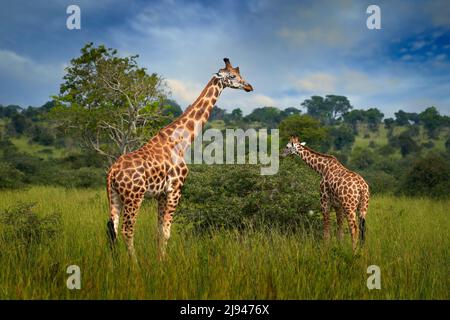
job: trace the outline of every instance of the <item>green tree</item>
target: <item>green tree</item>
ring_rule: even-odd
[[[232,110],[231,115],[231,120],[234,121],[242,121],[243,117],[243,113],[241,109],[240,108],[236,108]]]
[[[24,134],[27,129],[31,126],[31,120],[27,118],[24,114],[20,113],[17,113],[12,115],[10,124],[9,125],[9,130],[10,134],[15,135],[20,135]]]
[[[294,107],[289,107],[281,111],[281,112],[283,118],[293,115],[301,114],[301,110],[298,109]]]
[[[369,149],[364,149],[360,147],[358,147],[353,150],[351,157],[350,163],[351,167],[352,167],[359,170],[364,170],[368,169],[376,163],[376,156],[373,150]]]
[[[421,149],[420,148],[416,142],[411,136],[409,132],[404,132],[397,137],[395,142],[400,148],[401,153],[403,157],[407,156],[409,154],[417,152]]]
[[[343,119],[344,123],[347,123],[352,126],[353,131],[356,135],[358,132],[358,124],[365,121],[365,114],[364,110],[356,109],[348,112],[343,115]]]
[[[20,106],[16,105],[10,105],[6,106],[0,105],[0,118],[4,117],[9,118],[10,118],[14,115],[19,113],[22,109]]]
[[[343,96],[333,95],[328,95],[324,98],[320,96],[313,96],[309,99],[306,99],[301,105],[307,109],[307,113],[314,118],[319,119],[322,123],[327,125],[335,123],[337,120],[341,119],[344,114],[348,112],[353,108],[349,101],[347,97]]]
[[[439,154],[431,154],[424,158],[417,160],[406,175],[401,190],[408,195],[417,196],[427,196],[439,198],[448,197],[450,188],[450,161]]]
[[[50,112],[51,118],[55,120],[61,129],[79,139],[83,145],[107,157],[112,161],[120,155],[128,152],[138,147],[161,127],[165,119],[162,113],[162,103],[166,96],[166,87],[162,78],[155,73],[148,74],[146,69],[139,67],[136,60],[138,55],[121,58],[115,49],[107,48],[102,45],[96,47],[91,42],[81,49],[81,56],[72,59],[64,77],[64,82],[60,87],[60,94],[54,97],[56,105]]]
[[[393,135],[393,131],[395,126],[395,120],[391,118],[388,118],[384,120],[384,127],[388,130],[387,135],[389,137],[391,137]]]
[[[281,112],[278,108],[274,107],[266,107],[268,106],[260,108],[256,108],[248,115],[245,118],[246,121],[255,121],[260,122],[271,128],[275,128],[279,123],[282,119]]]
[[[398,110],[400,111],[394,113],[395,117],[395,121],[397,125],[401,126],[408,125],[409,123],[409,118],[408,113],[402,110]]]
[[[349,148],[352,146],[355,140],[355,135],[353,130],[351,126],[345,123],[339,126],[333,127],[332,127],[330,131],[330,136],[333,140],[334,147],[338,150]]]
[[[434,107],[430,107],[425,110],[418,115],[420,121],[424,126],[427,131],[429,137],[432,138],[437,138],[439,133],[439,129],[443,123],[443,119],[436,108]]]
[[[368,126],[371,131],[378,131],[379,125],[383,119],[384,115],[379,109],[375,108],[371,108],[365,111],[365,118],[367,122]]]
[[[174,100],[170,99],[167,99],[163,101],[163,106],[162,111],[163,115],[167,116],[176,117],[180,116],[183,112],[179,104]]]
[[[288,142],[290,136],[293,135],[299,136],[301,140],[306,142],[313,147],[317,147],[324,144],[323,143],[328,137],[328,133],[325,127],[321,125],[319,121],[307,115],[294,115],[286,118],[282,120],[279,126],[280,134],[281,139],[283,144]]]
[[[224,120],[227,112],[226,111],[226,110],[221,108],[217,106],[213,106],[211,113],[210,120]]]

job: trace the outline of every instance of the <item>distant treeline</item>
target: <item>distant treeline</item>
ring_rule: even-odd
[[[281,148],[291,134],[297,134],[312,147],[334,155],[345,165],[351,169],[360,172],[369,182],[373,192],[446,197],[450,188],[450,117],[441,115],[435,107],[429,107],[418,113],[406,112],[402,110],[395,112],[393,118],[384,118],[384,114],[377,108],[361,109],[353,109],[348,99],[343,96],[328,95],[324,97],[314,96],[300,104],[303,109],[292,107],[283,110],[273,107],[263,107],[254,109],[250,114],[244,116],[241,109],[235,108],[230,112],[215,105],[208,125],[219,129],[232,128],[279,128],[281,136]],[[55,125],[48,116],[55,104],[50,101],[39,107],[29,107],[25,108],[15,105],[0,106],[0,188],[21,187],[32,184],[49,184],[70,187],[93,187],[102,186],[104,173],[108,163],[104,158],[94,152],[83,147],[76,138]],[[165,100],[161,111],[167,118],[161,126],[183,113],[181,108],[175,100]],[[43,146],[39,153],[33,152],[27,146]]]

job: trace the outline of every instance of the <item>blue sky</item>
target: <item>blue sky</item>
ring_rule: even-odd
[[[239,65],[243,76],[253,85],[255,91],[251,93],[226,89],[217,104],[229,110],[239,106],[246,114],[254,108],[263,106],[300,107],[301,102],[312,95],[338,94],[347,96],[355,108],[379,107],[388,117],[399,109],[410,111],[420,111],[434,104],[443,114],[450,114],[450,0],[420,1],[409,0],[371,1],[272,1],[264,0],[242,1],[124,1],[115,0],[83,1],[48,0],[44,1],[1,1],[0,24],[0,104],[41,105],[57,92],[66,66],[84,44],[91,41],[118,49],[122,55],[140,54],[139,63],[166,78],[173,97],[183,108],[193,101],[214,72],[223,66],[222,57],[229,57],[233,65]],[[66,25],[66,7],[75,3],[81,7],[81,30],[67,30]],[[369,30],[366,26],[366,9],[372,3],[381,7],[381,30]]]

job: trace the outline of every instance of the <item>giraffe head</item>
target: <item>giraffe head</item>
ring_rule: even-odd
[[[233,68],[228,58],[224,58],[225,68],[220,69],[216,74],[217,78],[219,78],[222,82],[225,87],[244,90],[247,92],[253,91],[253,87],[240,75],[239,67]]]
[[[284,157],[288,156],[289,155],[298,153],[298,151],[307,143],[305,142],[300,142],[298,136],[291,136],[288,143],[287,144],[281,155]]]

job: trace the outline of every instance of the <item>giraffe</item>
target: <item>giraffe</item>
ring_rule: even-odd
[[[156,199],[158,203],[158,245],[160,258],[164,257],[166,245],[169,238],[173,215],[180,200],[182,188],[189,171],[183,158],[185,152],[210,116],[213,107],[222,91],[226,87],[243,90],[247,92],[253,91],[253,87],[240,75],[239,67],[233,68],[228,58],[224,58],[225,67],[216,72],[196,100],[185,110],[183,114],[161,130],[144,145],[133,152],[120,156],[115,163],[111,165],[107,175],[107,192],[109,203],[109,219],[107,223],[107,229],[112,245],[116,242],[121,214],[123,215],[121,232],[131,256],[135,256],[133,243],[135,222],[145,194]]]
[[[355,252],[358,238],[358,226],[356,222],[356,211],[359,211],[359,224],[361,245],[365,239],[365,218],[367,213],[369,197],[369,186],[360,175],[347,169],[333,156],[317,152],[305,146],[305,142],[300,142],[298,137],[292,136],[282,154],[284,157],[292,154],[296,154],[302,158],[311,168],[321,175],[322,179],[320,185],[320,189],[321,197],[320,202],[323,215],[324,233],[325,240],[328,240],[330,236],[330,208],[333,207],[336,212],[338,231],[338,239],[342,241],[343,233],[342,225],[344,217],[348,220],[352,242],[352,247]]]

